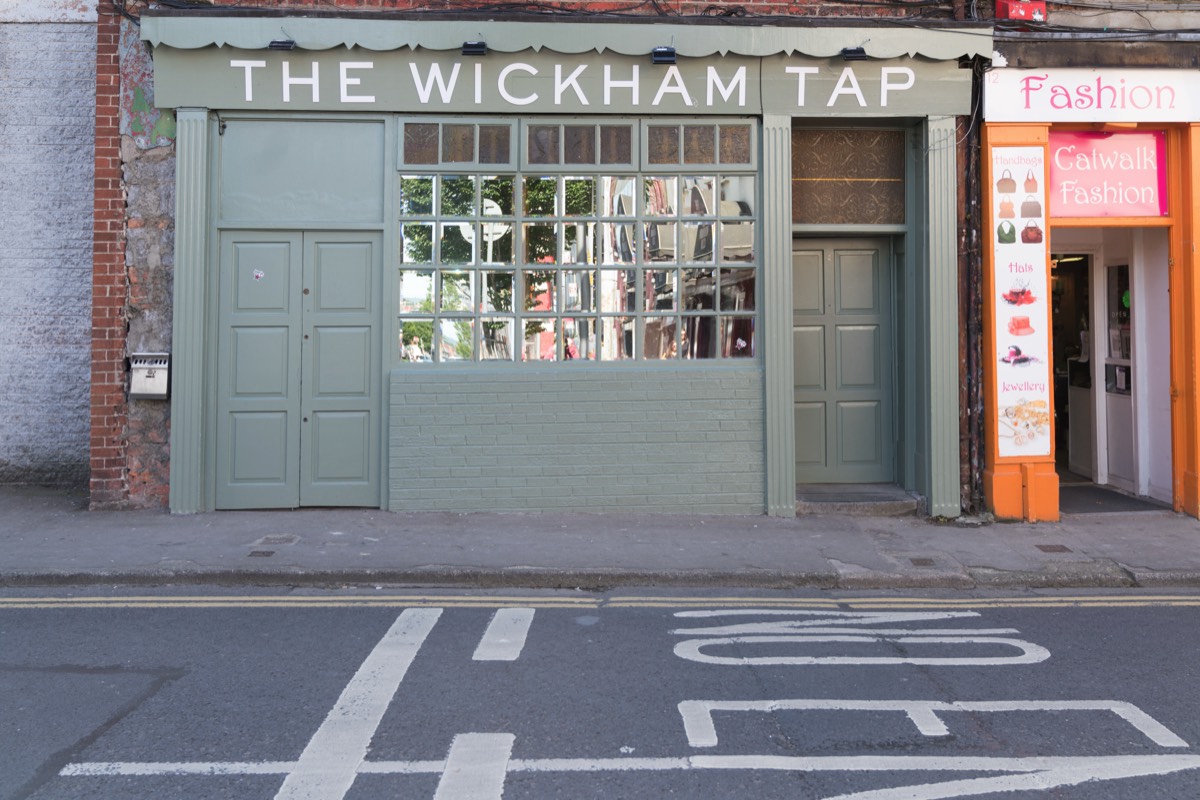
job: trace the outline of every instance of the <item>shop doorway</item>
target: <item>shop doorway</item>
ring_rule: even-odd
[[[1055,386],[1056,454],[1064,511],[1091,486],[1118,490],[1126,495],[1172,504],[1172,438],[1170,388],[1169,280],[1166,233],[1157,229],[1091,229],[1056,233],[1051,259],[1052,343]],[[1129,510],[1123,501],[1104,502],[1103,494],[1091,498],[1095,510]]]
[[[379,280],[381,273],[381,236],[377,233],[226,232],[221,235],[217,351],[216,508],[291,508],[301,506],[379,506]]]
[[[796,437],[796,475],[798,483],[890,483],[894,481],[892,279],[891,249],[888,239],[799,239],[793,246],[793,316],[794,410]]]

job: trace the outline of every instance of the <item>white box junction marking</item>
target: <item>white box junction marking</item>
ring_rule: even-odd
[[[503,733],[494,734],[468,733],[456,736],[452,744],[434,800],[497,800],[502,797],[505,778],[515,735]]]
[[[679,658],[706,664],[740,666],[870,665],[990,666],[1034,664],[1049,659],[1050,653],[1044,647],[1009,636],[1020,632],[1015,629],[923,628],[870,627],[910,622],[927,622],[980,616],[978,612],[958,611],[936,612],[860,612],[741,609],[737,610],[691,611],[676,612],[676,618],[706,618],[740,616],[791,617],[795,618],[673,630],[671,634],[698,637],[684,640],[675,645],[674,652]],[[976,649],[981,644],[1017,649],[1020,655],[958,656],[775,655],[746,657],[714,655],[704,649],[733,645],[832,644],[856,645],[882,643],[909,645],[947,645]]]

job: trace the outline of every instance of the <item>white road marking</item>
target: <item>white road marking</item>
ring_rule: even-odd
[[[441,609],[410,609],[403,612],[364,661],[308,744],[276,795],[276,800],[341,800],[349,790],[367,753],[371,740],[399,685],[421,646],[442,613]]]
[[[1049,651],[1036,644],[1011,638],[961,636],[870,636],[871,631],[856,631],[858,635],[836,636],[821,635],[771,636],[741,636],[706,639],[691,639],[678,643],[674,648],[674,654],[684,659],[707,664],[742,666],[858,665],[896,665],[989,666],[1035,664],[1050,658]],[[702,652],[702,648],[723,645],[785,643],[869,643],[874,642],[891,642],[899,644],[939,644],[954,645],[993,644],[1009,646],[1022,652],[1017,656],[963,657],[835,656],[773,656],[751,657],[711,656]]]
[[[473,656],[474,661],[514,661],[519,657],[525,644],[535,611],[533,608],[502,608],[495,612]]]
[[[505,778],[515,736],[507,733],[468,733],[457,735],[453,740],[435,796],[435,800],[498,800],[502,798]]]
[[[905,713],[923,735],[930,737],[948,736],[950,731],[936,714],[950,712],[1015,712],[1104,711],[1118,715],[1158,745],[1164,747],[1189,747],[1188,743],[1134,705],[1119,701],[991,701],[953,702],[910,700],[881,701],[838,699],[783,699],[756,701],[718,701],[696,700],[682,701],[678,706],[689,743],[693,747],[712,747],[719,744],[713,712],[763,712],[821,710]]]

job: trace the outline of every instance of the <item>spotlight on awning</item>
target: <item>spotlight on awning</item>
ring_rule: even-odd
[[[462,43],[461,54],[464,56],[486,56],[488,51],[486,41],[466,41]]]
[[[868,58],[864,47],[848,47],[842,49],[841,54],[845,61],[857,61],[866,60]]]
[[[651,59],[653,64],[676,64],[676,51],[674,47],[670,46],[654,47],[651,52]]]

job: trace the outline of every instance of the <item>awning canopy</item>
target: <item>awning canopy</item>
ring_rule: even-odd
[[[993,54],[992,28],[986,25],[954,23],[936,24],[908,19],[856,20],[855,26],[821,24],[817,21],[741,18],[735,21],[698,17],[685,24],[598,17],[583,23],[558,17],[535,21],[502,21],[484,17],[445,19],[373,17],[222,14],[210,12],[171,12],[159,10],[142,14],[141,37],[152,44],[184,49],[227,46],[245,50],[265,49],[272,40],[294,40],[297,49],[318,51],[342,47],[356,47],[374,51],[411,50],[458,51],[464,41],[485,40],[489,50],[510,54],[530,50],[568,54],[611,53],[628,56],[647,54],[655,47],[672,46],[681,57],[802,55],[819,58],[835,57],[846,48],[862,48],[870,59],[914,57],[943,61]]]

